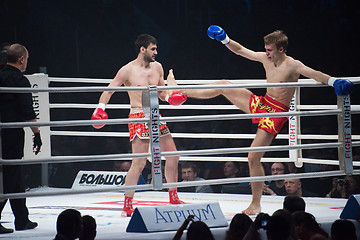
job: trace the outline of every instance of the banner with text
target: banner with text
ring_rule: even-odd
[[[224,216],[218,202],[214,203],[187,204],[145,207],[137,207],[134,212],[131,218],[126,231],[129,232],[152,232],[167,231],[178,230],[185,220],[190,215],[194,215],[194,221],[202,221],[210,227],[227,227],[228,224]]]
[[[73,189],[77,189],[87,187],[104,187],[119,186],[123,186],[125,183],[125,179],[127,172],[105,171],[79,171],[73,183],[72,188]]]

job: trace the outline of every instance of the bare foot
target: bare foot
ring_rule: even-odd
[[[177,84],[175,80],[174,74],[173,73],[173,69],[171,69],[170,68],[169,73],[167,77],[167,86],[177,86]],[[168,95],[171,96],[173,92],[173,90],[168,90]]]
[[[261,212],[261,207],[260,205],[250,204],[250,206],[246,209],[241,212],[248,215],[255,215]]]

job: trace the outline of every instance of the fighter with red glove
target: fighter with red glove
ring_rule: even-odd
[[[166,101],[170,104],[176,106],[178,106],[182,104],[187,100],[187,96],[178,91],[173,92],[169,91],[171,96],[167,95],[166,96],[165,101]],[[167,77],[167,86],[177,86],[173,72],[173,71],[171,68]]]
[[[105,111],[106,105],[103,103],[99,103],[97,107],[94,111],[92,115],[91,120],[99,120],[108,119],[108,116],[106,112]],[[95,125],[96,124],[92,125],[94,128],[99,129],[105,126],[105,124],[101,124]]]
[[[178,106],[182,104],[187,100],[187,96],[182,94],[181,92],[173,92],[169,98],[169,95],[167,95],[165,100],[170,104],[176,106]]]

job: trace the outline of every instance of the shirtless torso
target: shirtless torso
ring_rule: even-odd
[[[278,49],[275,44],[265,45],[265,52],[256,52],[248,49],[230,39],[230,43],[226,46],[233,52],[251,60],[260,62],[262,63],[266,73],[266,79],[268,83],[276,83],[297,82],[300,76],[303,75],[321,82],[326,83],[330,76],[305,66],[304,64],[299,61],[287,56],[283,48]],[[288,106],[290,103],[295,91],[295,88],[283,87],[275,87],[271,88],[267,88],[267,95]]]
[[[151,62],[145,63],[139,59],[135,59],[124,66],[119,70],[115,77],[109,85],[109,87],[117,87],[123,85],[128,86],[126,87],[145,86],[153,85],[160,86],[165,86],[164,78],[164,74],[162,66],[158,61]],[[142,108],[142,91],[128,91],[130,102],[131,107],[136,108]],[[99,102],[107,103],[114,92],[108,91],[103,94],[100,99]],[[166,92],[162,91],[158,93],[161,100],[165,100]]]

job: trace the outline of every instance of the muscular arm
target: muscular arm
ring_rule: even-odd
[[[304,76],[308,78],[310,78],[322,83],[327,84],[330,77],[330,75],[322,73],[322,72],[315,70],[309,67],[308,67],[301,62],[299,61],[295,61],[296,63],[296,70],[299,74]]]
[[[231,39],[230,38],[230,42],[226,46],[229,50],[236,54],[246,58],[250,60],[262,62],[262,56],[265,54],[262,52],[256,52],[246,48],[239,43]]]
[[[160,75],[159,82],[158,86],[165,86],[164,75],[164,71],[161,64],[160,63],[159,69]],[[165,100],[167,93],[166,91],[159,91],[158,94],[159,99],[161,99],[162,101],[166,101]]]
[[[125,73],[126,71],[123,66],[117,73],[115,77],[110,83],[108,86],[109,87],[118,87],[124,84],[125,80]],[[114,91],[104,91],[100,97],[99,102],[100,103],[104,103],[105,105],[109,102],[112,95],[113,95]]]

